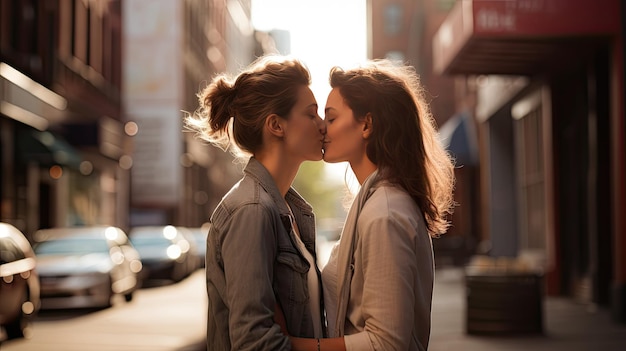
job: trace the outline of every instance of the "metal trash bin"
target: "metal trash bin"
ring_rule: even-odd
[[[494,335],[530,333],[543,333],[543,274],[532,272],[518,272],[509,270],[487,269],[466,269],[465,275],[466,293],[466,333],[471,334],[489,334]]]

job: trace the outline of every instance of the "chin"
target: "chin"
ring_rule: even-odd
[[[312,157],[308,159],[311,161],[321,161],[323,158],[323,153],[320,152],[320,153],[316,155],[312,155]]]
[[[343,161],[341,160],[335,159],[331,156],[333,155],[324,154],[323,156],[323,160],[328,163],[338,163]]]

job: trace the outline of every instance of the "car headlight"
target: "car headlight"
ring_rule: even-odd
[[[166,254],[167,252],[167,256],[171,259],[174,260],[178,259],[181,255],[182,251],[180,247],[177,245],[170,245],[167,249]]]
[[[130,264],[130,268],[133,273],[139,273],[142,269],[143,268],[142,264],[140,260],[132,260]]]

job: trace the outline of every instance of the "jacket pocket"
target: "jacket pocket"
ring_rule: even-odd
[[[277,257],[274,278],[274,290],[280,305],[282,307],[288,330],[291,335],[305,337],[312,337],[312,329],[311,314],[308,306],[309,302],[307,275],[309,268],[309,264],[298,253],[291,251],[280,251]]]
[[[277,259],[278,262],[292,269],[292,270],[301,274],[307,273],[309,269],[309,264],[304,260],[296,253],[292,252],[288,252],[282,251],[284,252],[279,252]]]
[[[308,299],[307,273],[309,269],[308,263],[300,255],[295,252],[287,251],[281,251],[278,255],[275,276],[276,284],[275,288],[283,303],[288,303],[292,306],[306,303]]]

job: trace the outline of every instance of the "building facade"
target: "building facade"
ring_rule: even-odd
[[[183,1],[143,0],[49,0],[0,1],[0,162],[2,169],[0,180],[0,220],[14,224],[28,235],[40,228],[100,224],[114,225],[124,229],[143,224],[169,224],[199,226],[204,223],[223,195],[241,174],[231,155],[201,141],[192,133],[184,132],[183,117],[198,107],[197,93],[218,73],[236,70],[254,60],[259,45],[250,23],[250,0],[187,0]],[[275,47],[266,41],[263,47]]]
[[[232,155],[202,141],[194,133],[185,131],[184,117],[199,108],[197,94],[216,75],[222,73],[235,73],[254,60],[257,41],[251,22],[251,6],[249,0],[191,0],[181,1],[159,0],[124,0],[123,5],[124,22],[123,49],[123,102],[124,120],[138,127],[133,138],[133,166],[131,170],[130,226],[171,224],[198,227],[208,220],[211,213],[221,198],[240,177],[242,169],[233,164]]]
[[[2,167],[0,194],[0,220],[14,224],[28,235],[38,228],[96,224],[109,224],[127,228],[129,174],[128,139],[124,132],[121,115],[121,4],[117,0],[93,1],[69,0],[41,1],[0,1],[0,160]]]
[[[489,254],[495,257],[516,257],[544,271],[546,294],[568,296],[581,301],[610,308],[616,321],[626,322],[626,166],[624,67],[624,6],[619,0],[596,2],[577,0],[530,0],[508,1],[466,0],[456,2],[434,37],[433,52],[436,73],[464,79],[465,93],[477,100],[473,118],[478,128],[480,162],[481,222],[480,240],[489,243]]]

